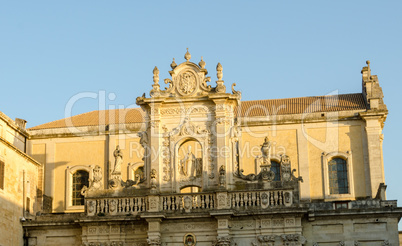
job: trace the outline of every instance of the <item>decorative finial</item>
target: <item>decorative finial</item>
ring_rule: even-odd
[[[186,52],[184,57],[187,61],[187,62],[191,59],[191,55],[188,50],[188,49],[187,47],[187,52]]]
[[[216,68],[217,70],[217,76],[218,80],[222,80],[223,75],[222,71],[223,69],[221,64],[219,63],[218,63]]]
[[[219,63],[218,63],[216,68],[217,72],[217,76],[218,80],[216,81],[217,85],[217,87],[215,89],[216,92],[221,93],[225,93],[226,91],[226,86],[224,85],[224,81],[222,79],[223,76],[222,71],[223,69],[221,64]]]
[[[159,80],[159,71],[157,67],[155,65],[155,67],[153,71],[153,80],[155,84],[158,84]]]
[[[367,59],[366,64],[369,65],[370,63],[369,59],[368,61]]]
[[[206,64],[204,60],[203,62],[203,58],[201,55],[201,61],[199,62],[199,66],[203,69],[204,69]]]
[[[178,66],[177,65],[175,62],[175,58],[173,58],[173,60],[171,64],[170,65],[172,69],[174,69]]]

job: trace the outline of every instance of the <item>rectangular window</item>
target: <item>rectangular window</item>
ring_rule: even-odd
[[[349,191],[348,182],[348,178],[347,165],[346,160],[344,160],[340,158],[335,158],[328,162],[329,183],[330,193],[331,194],[347,194]]]
[[[4,178],[5,174],[4,176],[5,170],[5,165],[3,161],[0,161],[0,189],[4,189],[4,182],[5,176]]]

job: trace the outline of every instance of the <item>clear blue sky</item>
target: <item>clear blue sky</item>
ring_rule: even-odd
[[[178,63],[184,61],[185,48],[189,47],[193,62],[198,62],[202,55],[214,82],[216,79],[215,65],[220,61],[223,66],[223,78],[227,85],[236,82],[244,100],[324,95],[338,89],[340,94],[361,92],[361,70],[367,59],[371,60],[372,73],[378,75],[389,111],[384,131],[384,156],[388,199],[398,199],[401,207],[402,193],[399,189],[401,172],[399,149],[402,133],[400,126],[402,120],[401,99],[402,37],[402,1],[141,1],[0,1],[0,79],[1,87],[0,110],[12,118],[18,117],[28,120],[28,127],[64,118],[64,108],[69,99],[78,93],[103,91],[116,94],[116,99],[107,101],[107,105],[133,105],[136,97],[151,89],[153,67],[159,66],[161,80],[168,77],[169,64],[174,56]],[[98,109],[98,102],[93,99],[83,99],[74,105],[73,113],[77,114]]]

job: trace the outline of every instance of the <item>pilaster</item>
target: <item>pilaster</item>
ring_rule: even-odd
[[[365,128],[367,141],[368,155],[368,163],[370,179],[370,184],[365,184],[371,186],[371,197],[375,197],[380,184],[385,182],[384,175],[383,167],[382,146],[382,137],[383,139],[382,130],[382,125],[385,120],[385,113],[373,113],[369,112],[367,113],[362,113],[361,116],[365,120],[366,124]]]

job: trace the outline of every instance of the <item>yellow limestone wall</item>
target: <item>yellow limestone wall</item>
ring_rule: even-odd
[[[308,137],[316,140],[319,142],[308,141],[308,154],[310,177],[310,183],[311,199],[323,199],[323,172],[322,153],[325,152],[329,153],[334,151],[343,152],[352,151],[352,159],[354,187],[355,197],[365,197],[365,178],[364,167],[362,126],[338,126],[340,127],[335,127],[329,135],[325,133],[329,130],[326,128],[311,128],[307,129]]]
[[[65,202],[66,182],[66,170],[69,165],[71,167],[79,165],[91,165],[93,166],[100,165],[103,171],[105,167],[105,154],[104,150],[105,146],[104,141],[89,141],[87,142],[80,142],[58,143],[55,144],[55,177],[56,177],[54,198],[53,203],[53,210],[56,212],[63,212],[66,206]]]
[[[38,180],[38,174],[39,166],[31,161],[29,158],[25,157],[18,153],[12,148],[3,142],[0,142],[0,158],[5,164],[5,176],[4,189],[0,189],[0,245],[23,245],[23,230],[20,222],[20,218],[24,217],[23,210],[23,205],[24,199],[23,195],[24,191],[30,199],[30,205],[29,210],[31,214],[35,214],[39,205],[36,201],[36,195]],[[24,171],[26,181],[25,190],[23,181]]]

